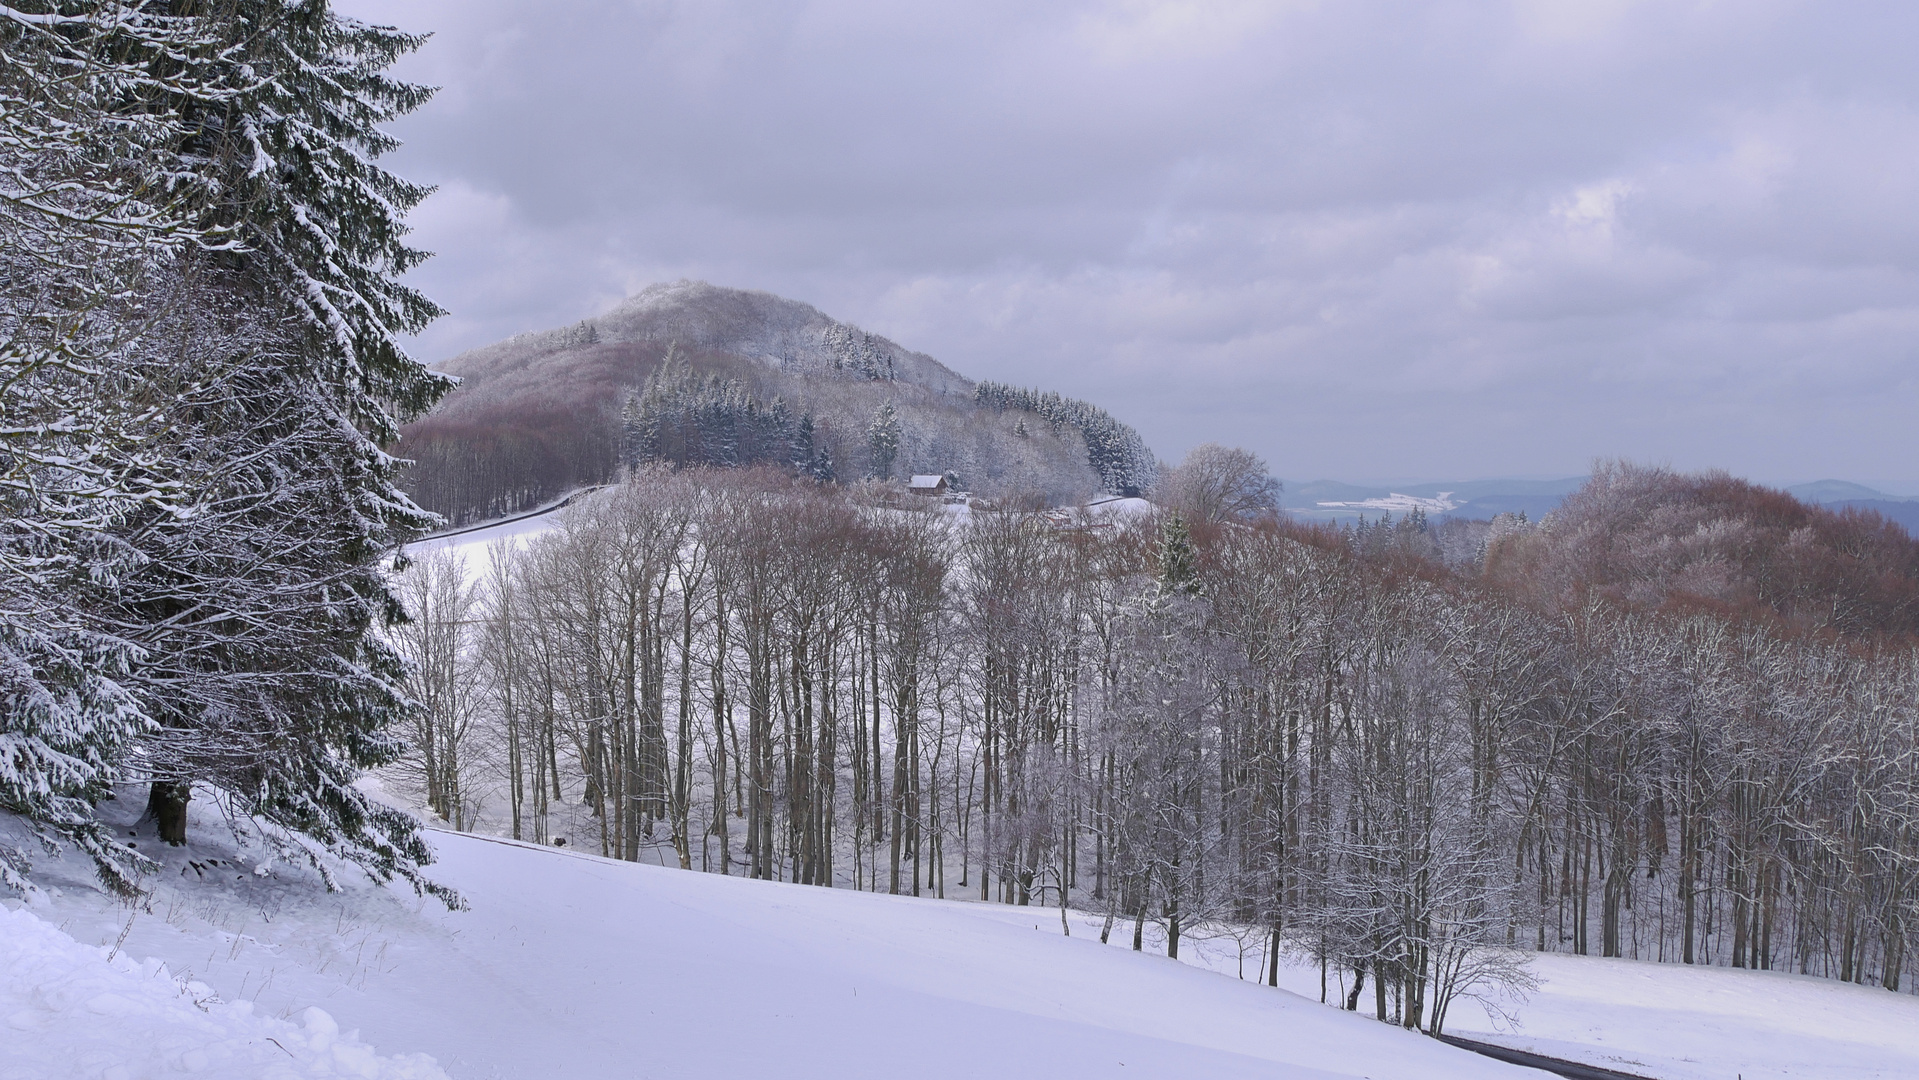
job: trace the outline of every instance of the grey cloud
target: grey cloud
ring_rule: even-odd
[[[417,280],[455,313],[417,343],[427,358],[595,312],[650,281],[690,276],[798,297],[978,375],[1045,385],[1097,400],[1137,424],[1163,455],[1209,439],[1247,444],[1292,478],[1577,473],[1595,455],[1622,454],[1788,482],[1832,474],[1919,492],[1913,353],[1919,321],[1919,75],[1907,57],[1919,11],[1901,3],[1232,3],[813,3],[351,0],[341,10],[437,35],[404,70],[445,88],[433,104],[400,124],[396,169],[443,186],[417,217],[420,242],[440,252]]]

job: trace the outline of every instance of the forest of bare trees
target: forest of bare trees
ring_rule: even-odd
[[[1435,1033],[1460,1000],[1525,987],[1527,950],[1785,970],[1904,990],[1918,858],[1919,657],[1913,642],[1919,547],[1872,516],[1832,514],[1726,477],[1609,466],[1543,523],[1380,522],[1344,531],[1293,525],[1271,513],[1272,487],[1256,457],[1209,447],[1163,478],[1166,506],[1066,513],[978,505],[963,513],[866,485],[813,484],[785,470],[640,469],[523,547],[497,546],[469,564],[442,550],[415,562],[401,644],[417,662],[415,695],[433,706],[406,767],[436,811],[461,828],[488,820],[515,837],[692,869],[827,886],[1075,909],[1103,917],[1104,936],[1176,952],[1196,935],[1257,935],[1262,977],[1276,981],[1281,960],[1319,964],[1329,1000]]]

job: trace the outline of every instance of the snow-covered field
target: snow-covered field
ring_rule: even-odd
[[[982,905],[878,896],[682,872],[495,840],[439,834],[437,876],[464,892],[471,910],[451,914],[404,893],[362,886],[328,896],[287,865],[254,872],[258,851],[237,851],[204,819],[190,848],[165,850],[148,910],[129,910],[85,886],[77,865],[42,863],[45,880],[57,888],[33,913],[81,942],[158,960],[227,1001],[251,1004],[251,1016],[214,1005],[213,1021],[304,1016],[314,1006],[382,1054],[429,1053],[452,1077],[976,1077],[980,1075],[1359,1078],[1536,1076],[1286,994],[1164,960],[1060,937],[1057,919],[1038,932]],[[143,998],[147,1027],[169,1034],[168,1055],[149,1054],[153,1039],[121,1032],[116,1018],[90,1011],[89,998],[43,991],[28,964],[14,963],[11,932],[5,948],[8,998],[41,1001],[0,1043],[0,1076],[178,1075],[193,1040],[228,1046],[247,1037],[226,1027],[188,1030],[194,1003],[153,969],[149,997],[178,997],[175,1024]],[[101,962],[84,978],[143,977]]]
[[[1523,1025],[1518,1031],[1476,1036],[1474,1030],[1494,1031],[1481,1017],[1462,1010],[1456,1033],[1548,1055],[1671,1080],[1701,1080],[1817,1077],[1831,1079],[1919,1077],[1919,998],[1807,976],[1558,955],[1539,957],[1535,968],[1544,985],[1517,1013]]]
[[[192,845],[162,850],[149,901],[135,909],[98,893],[76,862],[43,859],[37,872],[50,891],[27,914],[0,912],[0,1077],[125,1076],[434,1076],[423,1052],[453,1077],[975,1077],[980,1075],[1427,1078],[1539,1076],[1318,1004],[1317,969],[1287,967],[1288,993],[1237,979],[1239,947],[1227,937],[1188,945],[1182,964],[1097,943],[1097,920],[1076,913],[1067,939],[1056,911],[882,896],[697,874],[478,837],[436,834],[436,877],[462,890],[471,909],[451,914],[404,891],[351,882],[344,893],[324,894],[299,867],[262,864],[260,848],[237,849],[210,808],[197,802]],[[1525,1027],[1498,1040],[1658,1077],[1907,1077],[1919,1075],[1919,999],[1795,976],[1546,957],[1543,989],[1518,1012]],[[1465,1005],[1454,1013],[1459,1030],[1486,1025]]]

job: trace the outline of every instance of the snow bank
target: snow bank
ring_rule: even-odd
[[[369,1080],[446,1080],[446,1074],[426,1055],[380,1056],[318,1008],[306,1008],[298,1024],[254,1014],[251,1003],[223,1003],[206,984],[173,978],[161,961],[136,962],[122,953],[83,945],[27,911],[0,907],[0,1013],[6,1028],[0,1035],[0,1080],[48,1080],[55,1077],[98,1077],[115,1080],[185,1076],[239,1080],[349,1076]]]

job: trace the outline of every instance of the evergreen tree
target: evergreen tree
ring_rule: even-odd
[[[125,516],[142,508],[163,513],[181,502],[153,440],[167,423],[122,358],[148,337],[154,276],[186,251],[222,242],[193,219],[190,198],[197,193],[176,152],[184,128],[176,116],[143,108],[160,93],[216,101],[224,91],[192,73],[162,79],[150,69],[159,61],[207,49],[197,22],[116,2],[76,2],[49,9],[0,4],[0,338],[0,678],[0,807],[21,815],[45,848],[71,842],[93,858],[105,884],[124,893],[140,858],[98,824],[92,804],[109,794],[117,763],[150,723],[125,681],[139,649],[97,618],[97,595],[110,594],[138,557],[111,534]],[[28,890],[26,854],[0,843],[0,887]]]
[[[1039,392],[984,380],[975,386],[975,402],[998,411],[1017,409],[1036,413],[1056,427],[1069,426],[1079,430],[1086,444],[1089,464],[1099,475],[1106,490],[1120,495],[1137,495],[1156,486],[1158,478],[1158,461],[1136,431],[1095,406],[1051,392]]]
[[[629,391],[621,412],[620,445],[620,461],[630,469],[648,458],[647,415],[643,409],[641,393],[637,391]]]
[[[752,461],[779,461],[783,455],[790,453],[796,435],[790,412],[783,396],[776,395],[762,413],[757,431],[757,443]]]
[[[868,430],[868,445],[872,476],[881,479],[890,478],[900,449],[902,432],[897,412],[889,400],[880,405]]]
[[[198,780],[227,791],[241,811],[272,827],[287,854],[303,854],[325,875],[322,851],[353,861],[381,880],[396,874],[443,896],[417,873],[430,856],[411,817],[374,803],[352,785],[362,769],[392,761],[402,749],[396,735],[417,707],[405,693],[405,664],[382,635],[403,613],[387,578],[387,555],[433,523],[394,484],[402,462],[382,452],[402,421],[425,410],[453,384],[407,356],[398,339],[419,330],[441,310],[399,277],[426,256],[405,244],[402,216],[429,191],[386,172],[375,160],[396,145],[378,126],[418,107],[431,92],[383,74],[422,38],[337,17],[323,0],[235,0],[195,15],[215,47],[175,61],[235,90],[220,100],[162,99],[187,125],[187,160],[206,193],[205,222],[232,240],[226,249],[189,259],[180,277],[183,309],[169,325],[179,344],[147,361],[148,381],[169,393],[171,460],[188,505],[186,512],[134,514],[117,533],[142,559],[116,599],[121,634],[146,652],[130,683],[160,730],[147,739],[146,763],[155,780],[150,805],[167,840],[184,841],[186,800]]]
[[[708,398],[702,419],[703,451],[708,464],[729,469],[742,464],[739,431],[740,422],[744,415],[745,393],[736,381],[721,381],[716,374],[709,378]]]
[[[1197,558],[1189,525],[1181,514],[1175,511],[1162,516],[1157,539],[1158,582],[1162,595],[1198,596],[1201,590]]]
[[[816,458],[814,427],[812,415],[808,413],[803,415],[793,435],[791,462],[794,469],[803,474],[812,474]]]

